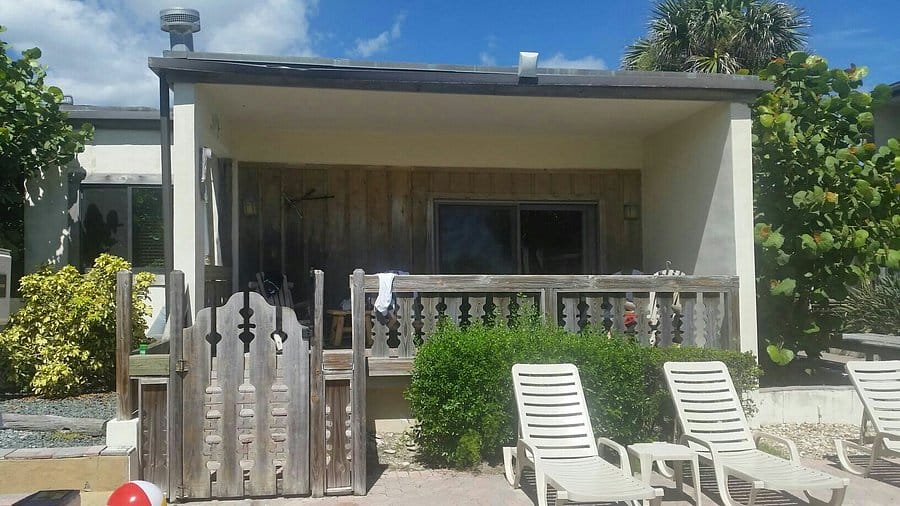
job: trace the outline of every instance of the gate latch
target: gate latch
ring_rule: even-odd
[[[175,368],[175,372],[180,373],[187,373],[189,370],[189,366],[188,361],[181,359],[176,362]]]

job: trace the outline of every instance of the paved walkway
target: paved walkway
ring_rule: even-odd
[[[366,497],[345,496],[316,499],[290,499],[243,501],[217,501],[204,503],[210,505],[258,505],[365,506],[412,505],[444,506],[468,504],[491,505],[511,505],[536,506],[533,484],[520,490],[511,489],[501,474],[474,474],[442,470],[428,471],[387,471],[376,479]],[[806,464],[841,477],[851,478],[844,505],[877,505],[900,504],[900,461],[879,463],[873,478],[864,479],[850,475],[830,461],[806,460]],[[690,480],[686,479],[685,495],[674,489],[674,483],[655,473],[651,484],[665,488],[664,506],[692,506]],[[768,506],[787,506],[809,503],[799,490],[796,495],[765,492],[758,497],[758,504]],[[704,492],[704,505],[722,504],[715,490],[715,484],[710,468],[701,470],[701,486]],[[745,502],[748,496],[737,483],[732,489],[735,498]]]
[[[235,501],[208,501],[191,503],[197,505],[222,506],[253,505],[367,506],[410,505],[443,506],[472,504],[506,506],[536,506],[533,483],[518,490],[511,489],[501,474],[484,473],[476,474],[442,470],[422,471],[387,471],[375,479],[366,497],[345,496],[314,499],[306,498],[266,499]],[[851,481],[844,505],[877,505],[900,504],[900,461],[889,462],[883,461],[877,466],[873,478],[864,479],[850,475],[830,461],[806,460],[806,464],[841,477],[849,477]],[[690,480],[686,479],[685,495],[675,491],[673,483],[658,474],[654,474],[652,485],[665,488],[664,506],[692,506]],[[766,506],[788,506],[808,503],[799,491],[796,495],[765,492],[758,497],[758,504]],[[704,468],[701,472],[701,485],[704,490],[704,505],[722,504],[715,492],[714,480],[710,469]],[[85,505],[105,505],[105,493],[84,493],[82,498]],[[731,489],[738,500],[746,501],[746,492],[738,485]],[[11,504],[22,496],[0,496],[0,505]]]

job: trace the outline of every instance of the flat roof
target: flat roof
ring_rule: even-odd
[[[73,105],[62,104],[59,108],[68,114],[69,123],[76,124],[89,123],[98,128],[139,129],[159,129],[160,119],[159,109],[147,107],[102,106],[77,104]]]
[[[519,79],[516,67],[503,67],[383,62],[304,57],[283,57],[214,53],[165,51],[162,57],[149,57],[149,66],[157,75],[164,76],[171,82],[182,82],[349,89],[435,93],[560,97],[730,101],[749,103],[761,92],[772,89],[772,84],[755,76],[696,73],[538,68],[538,77]]]

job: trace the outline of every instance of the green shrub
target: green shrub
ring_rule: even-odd
[[[115,371],[115,304],[116,272],[130,269],[130,264],[121,258],[105,254],[97,257],[93,269],[82,275],[72,265],[56,270],[46,265],[34,273],[23,277],[19,285],[24,306],[11,316],[9,323],[0,333],[0,356],[5,362],[0,368],[9,383],[20,391],[46,396],[64,396],[113,387]],[[148,292],[154,275],[147,273],[136,274],[133,286],[133,331],[136,342],[145,339],[145,316],[149,315]]]
[[[900,335],[900,272],[894,271],[877,279],[874,283],[868,280],[864,281],[859,287],[851,289],[848,297],[839,307],[837,311],[843,322],[844,330],[859,332],[871,332],[883,334]]]
[[[569,333],[559,327],[521,321],[514,326],[486,326],[477,324],[464,328],[444,324],[419,350],[415,360],[410,386],[406,393],[414,417],[418,420],[415,435],[422,457],[433,464],[469,468],[482,460],[497,462],[502,447],[514,444],[517,431],[517,417],[510,369],[514,363],[575,363],[579,369],[595,432],[624,443],[668,439],[672,431],[672,409],[665,387],[661,364],[667,361],[721,360],[728,364],[740,393],[756,387],[759,370],[752,355],[729,351],[691,348],[652,349],[623,338],[607,338],[604,334],[588,331],[581,334]],[[746,408],[754,408],[748,399]],[[472,457],[477,448],[478,458]]]

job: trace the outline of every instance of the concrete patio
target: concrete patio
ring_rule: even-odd
[[[298,504],[346,506],[357,505],[379,506],[398,505],[427,505],[431,506],[469,504],[530,506],[536,504],[533,484],[520,490],[511,489],[501,474],[489,473],[475,474],[444,470],[408,471],[387,470],[377,478],[366,497],[329,497],[318,499],[262,499],[254,501],[215,501],[202,504],[229,505],[279,505]],[[805,460],[806,464],[841,477],[849,477],[851,481],[844,505],[900,504],[900,461],[892,462],[883,461],[877,465],[872,478],[864,479],[842,471],[833,461]],[[652,485],[665,488],[664,505],[683,506],[692,505],[690,481],[686,475],[685,495],[674,489],[674,483],[654,472]],[[801,490],[794,494],[763,493],[759,496],[757,504],[768,506],[781,506],[808,504]],[[701,468],[701,486],[704,493],[703,503],[709,505],[721,504],[710,468]],[[746,501],[747,496],[738,485],[731,490],[736,499]]]
[[[476,474],[445,470],[407,471],[386,470],[374,480],[366,497],[344,496],[315,499],[303,498],[265,499],[232,501],[204,501],[189,504],[222,506],[231,505],[296,505],[349,506],[427,505],[432,506],[470,504],[531,506],[536,504],[533,485],[525,485],[522,490],[513,490],[506,482],[503,476],[494,472]],[[844,505],[900,504],[900,461],[883,461],[877,465],[871,479],[865,479],[843,472],[833,461],[805,460],[806,464],[841,477],[848,477],[851,481]],[[655,473],[651,484],[665,488],[664,505],[681,506],[692,505],[690,479],[686,476],[685,495],[675,491],[673,482]],[[801,491],[794,494],[761,493],[757,503],[766,506],[783,506],[808,504]],[[721,504],[715,488],[710,468],[702,468],[701,473],[701,484],[704,494],[703,503],[709,505]],[[82,505],[106,505],[106,494],[95,492],[82,493]],[[12,504],[25,495],[0,496],[0,505]],[[746,501],[746,492],[733,486],[732,491],[736,499]]]

